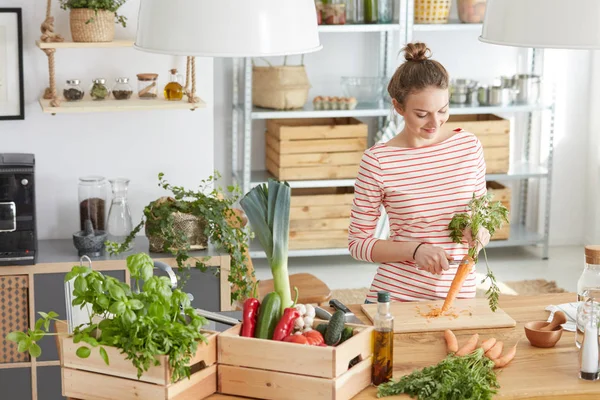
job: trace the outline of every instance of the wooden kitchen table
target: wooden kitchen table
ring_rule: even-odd
[[[560,340],[554,348],[546,349],[532,347],[525,336],[523,327],[526,322],[537,320],[546,320],[549,314],[544,309],[551,304],[560,304],[575,301],[577,296],[573,293],[532,296],[504,296],[500,298],[499,306],[518,322],[515,328],[489,329],[480,329],[476,331],[455,331],[456,335],[461,345],[472,333],[478,332],[481,338],[495,337],[509,347],[519,340],[516,358],[505,368],[498,371],[498,379],[501,387],[496,398],[517,399],[570,399],[575,400],[600,399],[600,382],[591,382],[583,381],[578,378],[578,350],[575,345],[575,333],[564,331]],[[432,333],[396,334],[394,341],[394,379],[407,374],[414,370],[436,364],[445,357],[446,347],[442,332],[430,332]],[[354,397],[354,400],[376,399],[376,388],[370,387]],[[359,318],[370,325],[370,321],[360,310],[360,305],[349,306]],[[235,399],[239,397],[216,394],[207,398],[213,400]],[[410,399],[405,395],[388,397],[390,399]]]

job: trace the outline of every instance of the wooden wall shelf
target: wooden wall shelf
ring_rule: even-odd
[[[133,97],[128,100],[120,100],[108,99],[100,101],[95,101],[86,96],[83,100],[76,102],[61,101],[60,107],[52,107],[49,99],[40,98],[39,101],[44,113],[49,113],[54,114],[61,113],[65,114],[99,112],[131,111],[144,110],[193,110],[206,107],[206,103],[201,100],[196,103],[190,103],[184,99],[180,101],[169,101],[159,98],[151,100],[145,100],[137,99]]]
[[[41,49],[49,49],[53,48],[56,49],[79,48],[109,48],[132,47],[135,41],[132,40],[115,40],[111,42],[74,42],[70,41],[58,42],[49,42],[47,43],[40,40],[36,40],[36,45]]]

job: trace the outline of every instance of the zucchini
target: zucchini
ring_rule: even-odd
[[[343,330],[341,336],[340,344],[351,338],[353,335],[353,328],[349,326],[345,326]]]
[[[329,321],[327,329],[324,338],[326,344],[330,346],[336,345],[341,339],[342,332],[344,328],[345,324],[345,313],[339,310],[336,310]]]
[[[324,338],[327,328],[328,325],[325,323],[321,323],[314,329],[317,330]]]
[[[255,338],[267,339],[272,340],[275,328],[280,318],[281,298],[277,292],[270,292],[265,297],[260,305],[255,332]]]

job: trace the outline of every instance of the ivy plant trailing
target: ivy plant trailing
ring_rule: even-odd
[[[116,13],[115,14],[115,22],[120,24],[124,27],[126,27],[126,17],[117,14],[117,10],[128,0],[60,0],[60,5],[62,10],[75,9],[88,9],[93,10],[97,13],[98,10],[104,10]],[[93,18],[85,22],[89,23],[93,21]]]
[[[86,266],[74,266],[65,277],[65,282],[74,279],[74,297],[71,304],[82,308],[90,305],[89,323],[74,327],[73,341],[82,345],[75,351],[79,358],[88,358],[92,352],[97,350],[107,365],[111,362],[104,346],[111,346],[120,349],[138,370],[138,378],[152,366],[160,364],[156,356],[167,355],[172,372],[172,383],[190,375],[189,362],[196,351],[199,341],[207,341],[200,329],[208,322],[205,318],[198,315],[190,304],[189,297],[179,289],[172,290],[169,278],[153,275],[153,261],[145,252],[127,256],[127,267],[134,282],[134,290],[124,283],[112,277],[105,275]],[[7,339],[18,343],[18,351],[23,352],[28,351],[32,357],[40,357],[41,349],[37,342],[46,336],[58,335],[49,331],[51,321],[63,323],[56,312],[39,312],[41,318],[36,321],[35,329],[24,332],[16,331],[7,335]]]
[[[198,190],[187,190],[182,187],[169,184],[164,178],[163,172],[158,174],[159,186],[173,194],[174,201],[165,202],[155,201],[148,204],[144,209],[142,220],[132,231],[123,243],[107,242],[106,249],[111,254],[117,254],[127,251],[132,241],[146,223],[148,234],[159,236],[164,240],[163,251],[173,254],[176,259],[180,272],[187,271],[190,267],[187,261],[191,259],[194,266],[204,272],[207,270],[207,257],[191,257],[187,235],[174,229],[174,212],[179,212],[196,216],[206,221],[204,233],[215,246],[227,252],[231,256],[230,270],[228,279],[232,287],[231,302],[242,301],[251,295],[252,280],[248,275],[247,260],[246,256],[249,242],[249,232],[241,226],[241,220],[234,211],[232,207],[241,196],[241,191],[237,185],[228,186],[227,192],[215,185],[209,191],[208,187],[221,177],[217,170],[208,179],[201,181]],[[220,273],[219,268],[214,268],[215,274]],[[236,227],[231,224],[232,220],[237,221]],[[154,222],[147,224],[150,218]]]

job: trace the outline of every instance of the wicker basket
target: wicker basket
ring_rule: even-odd
[[[110,11],[102,10],[95,11],[91,9],[72,9],[70,12],[70,27],[72,38],[74,42],[110,42],[114,40],[115,24],[115,13]]]
[[[269,66],[259,66],[253,65],[253,82],[252,99],[253,105],[260,107],[282,110],[301,108],[306,104],[308,97],[310,86],[304,65],[290,66],[285,63],[281,66],[274,66],[269,63]]]
[[[448,22],[451,4],[451,0],[415,0],[414,11],[414,22],[418,24],[444,24]]]
[[[187,243],[189,244],[191,250],[199,250],[206,249],[208,245],[208,236],[204,233],[207,221],[194,215],[177,212],[172,214],[174,218],[173,225],[173,230],[178,233],[182,233],[186,235],[188,239]],[[147,218],[145,226],[145,232],[149,242],[150,251],[157,253],[164,253],[164,239],[159,235],[154,235],[149,232],[154,226],[154,222],[151,218]],[[167,201],[170,199],[162,198],[157,201]]]

